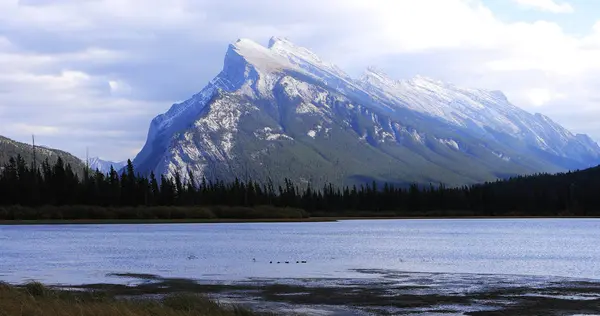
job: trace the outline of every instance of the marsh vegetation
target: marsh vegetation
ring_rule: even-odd
[[[150,299],[141,297],[130,299],[117,298],[107,291],[94,290],[80,291],[71,291],[54,289],[37,282],[33,282],[20,286],[13,286],[5,284],[0,284],[0,315],[9,316],[139,316],[155,315],[160,316],[252,316],[257,314],[238,306],[221,304],[200,294],[186,293],[173,293],[157,299]]]

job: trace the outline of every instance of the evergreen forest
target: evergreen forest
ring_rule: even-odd
[[[557,174],[541,174],[514,177],[504,180],[460,187],[446,187],[442,184],[399,186],[373,183],[368,185],[337,188],[330,184],[320,187],[305,186],[302,190],[290,180],[283,181],[283,185],[274,185],[272,181],[265,183],[237,180],[229,182],[195,179],[190,175],[183,177],[178,174],[171,178],[151,174],[147,177],[136,173],[131,162],[120,173],[113,169],[107,174],[87,169],[81,175],[59,157],[53,165],[47,159],[38,166],[26,163],[23,157],[15,156],[0,168],[0,219],[73,218],[125,218],[121,215],[101,214],[103,209],[117,210],[123,208],[135,209],[134,215],[129,214],[127,218],[169,218],[202,217],[190,210],[179,214],[155,212],[145,213],[139,210],[169,207],[188,210],[210,207],[238,207],[246,211],[260,207],[263,214],[251,216],[239,210],[235,216],[240,218],[253,217],[272,218],[286,216],[278,213],[280,209],[300,210],[301,217],[370,216],[384,217],[390,216],[600,216],[600,167]],[[88,210],[93,209],[93,213],[65,216],[60,208],[71,207],[71,213],[76,212],[73,206]],[[26,209],[39,210],[27,215],[20,214]],[[44,214],[40,210],[52,208],[51,214]],[[207,217],[221,217],[212,213]]]

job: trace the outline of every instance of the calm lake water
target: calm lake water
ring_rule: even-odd
[[[70,225],[0,226],[0,280],[19,283],[32,279],[54,284],[81,284],[99,282],[118,282],[123,280],[107,276],[112,273],[144,273],[162,276],[212,280],[238,280],[248,278],[358,278],[363,274],[353,271],[357,269],[383,269],[410,272],[433,272],[566,277],[600,279],[600,219],[505,219],[483,220],[460,220],[364,220],[316,223],[167,224],[163,225]]]

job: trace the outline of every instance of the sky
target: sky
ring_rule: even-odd
[[[271,36],[285,37],[299,45],[307,47],[326,60],[335,63],[351,75],[358,76],[370,65],[383,69],[394,79],[407,79],[418,74],[468,87],[503,91],[512,103],[528,111],[546,114],[575,133],[586,133],[600,142],[600,0],[252,0],[0,0],[0,135],[29,143],[34,133],[38,143],[65,150],[83,158],[88,147],[91,156],[117,161],[133,158],[144,144],[151,118],[166,111],[173,103],[183,101],[199,91],[221,70],[227,46],[239,38],[248,38],[265,45]]]

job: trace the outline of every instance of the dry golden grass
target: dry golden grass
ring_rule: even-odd
[[[213,315],[218,316],[235,316],[256,315],[252,312],[235,306],[225,306],[199,295],[185,294],[170,295],[160,300],[137,299],[133,300],[119,300],[102,293],[84,292],[80,293],[52,290],[39,283],[30,283],[22,287],[16,287],[0,283],[0,316],[193,316]]]

